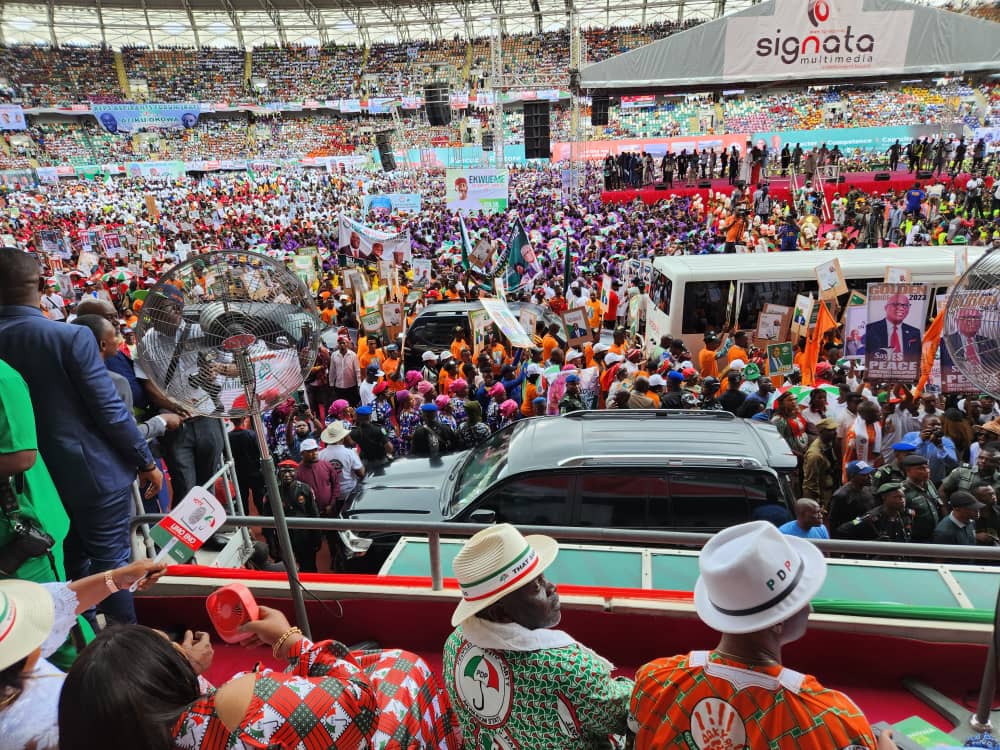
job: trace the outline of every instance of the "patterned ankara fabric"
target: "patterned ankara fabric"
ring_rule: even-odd
[[[591,750],[623,747],[628,698],[632,688],[631,680],[612,678],[613,666],[593,651],[576,642],[564,647],[524,651],[483,649],[465,640],[460,626],[446,641],[444,652],[443,678],[461,723],[466,750]]]
[[[872,730],[859,708],[844,694],[822,687],[814,677],[778,666],[752,666],[703,651],[653,661],[638,670],[629,713],[629,729],[636,734],[635,750],[740,750],[744,748],[780,750],[862,750],[876,748]]]
[[[230,733],[216,714],[214,690],[190,706],[179,719],[174,731],[174,746],[179,750],[269,750],[276,747],[282,750],[409,750],[417,747],[456,750],[462,746],[457,720],[446,693],[440,690],[428,666],[416,655],[400,650],[352,652],[335,640],[314,644],[304,638],[293,646],[289,656],[290,668],[282,674],[268,669],[258,673],[251,703],[240,726]]]

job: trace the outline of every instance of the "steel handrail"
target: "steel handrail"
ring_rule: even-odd
[[[365,531],[428,536],[432,589],[442,589],[442,576],[440,564],[440,540],[442,536],[467,537],[489,526],[484,524],[407,521],[382,521],[333,518],[287,518],[287,526],[291,530],[348,531]],[[897,558],[901,556],[937,560],[959,560],[970,563],[1000,562],[1000,547],[992,547],[844,540],[810,540],[824,552]],[[624,543],[651,546],[700,548],[714,535],[705,533],[556,526],[519,526],[523,534],[542,534],[566,541],[598,542],[604,544]],[[228,517],[222,529],[255,526],[275,528],[274,518],[261,516]],[[144,523],[153,525],[165,516],[158,514],[144,514],[131,519],[132,529]]]

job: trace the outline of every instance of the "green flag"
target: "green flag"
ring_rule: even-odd
[[[508,244],[508,250],[506,266],[506,287],[509,292],[520,286],[522,277],[521,272],[516,269],[519,265],[523,267],[525,263],[522,252],[522,248],[530,243],[520,219],[516,218]]]
[[[464,219],[460,213],[460,227],[461,263],[463,268],[468,271],[471,265],[469,254],[471,250],[471,243],[469,239],[468,232]]]

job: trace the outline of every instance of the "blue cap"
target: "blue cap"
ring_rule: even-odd
[[[437,412],[438,408],[435,404],[431,403],[426,403],[421,406],[421,412]]]
[[[373,412],[372,406],[366,405],[360,407],[356,409],[356,416],[370,416]]]
[[[576,374],[569,374],[565,379],[565,383],[579,383],[581,378]]]
[[[892,445],[892,449],[895,451],[913,451],[917,450],[918,446],[910,442],[900,441]]]
[[[750,419],[757,421],[768,422],[770,421],[766,411],[762,411],[753,415]]]
[[[532,403],[536,405],[545,405],[546,403],[546,397],[542,396],[540,396],[533,399]]]
[[[848,477],[860,475],[864,476],[869,475],[875,472],[875,467],[864,461],[856,460],[848,463],[846,467],[846,473]]]
[[[676,370],[670,370],[667,376],[669,380],[678,382],[682,382],[685,380],[684,375],[680,372]]]

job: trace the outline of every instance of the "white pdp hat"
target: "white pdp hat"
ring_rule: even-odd
[[[28,656],[48,638],[54,623],[54,604],[51,596],[45,588],[34,582],[13,579],[0,581],[0,670],[4,670]]]
[[[605,357],[605,363],[610,364],[617,363],[623,361],[624,357],[621,355],[613,352],[609,352]]]
[[[603,342],[599,342],[593,346],[593,351],[595,355],[605,352],[609,351],[610,346]]]
[[[423,362],[433,361],[437,361],[437,355],[434,354],[434,352],[428,350],[423,353],[422,358]]]
[[[532,535],[525,537],[512,525],[504,523],[481,530],[469,539],[453,560],[453,568],[463,598],[452,615],[451,624],[456,626],[536,578],[554,561],[558,553],[558,543],[550,537],[542,535]]]
[[[537,363],[532,363],[527,366],[526,371],[526,376],[530,377],[530,376],[542,374],[542,370]]]
[[[655,373],[650,376],[648,381],[649,387],[665,386],[666,382],[661,375]]]
[[[308,438],[302,442],[299,449],[302,451],[306,451],[317,450],[319,446],[316,440],[312,438]]]
[[[820,550],[808,540],[783,535],[772,523],[757,521],[728,528],[715,535],[704,547],[699,558],[700,574],[695,586],[694,601],[698,616],[708,626],[722,633],[742,634],[760,631],[784,621],[808,605],[821,588],[826,576],[826,562]]]
[[[575,359],[577,359],[583,356],[581,352],[571,347],[566,353],[564,360],[565,362],[569,362]]]
[[[741,358],[736,358],[729,363],[729,369],[732,370],[742,371],[745,367],[746,363]]]

